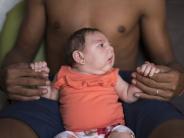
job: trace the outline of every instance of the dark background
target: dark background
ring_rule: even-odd
[[[175,53],[177,59],[179,63],[181,63],[184,67],[184,0],[167,0],[167,19],[168,27],[172,42],[172,46]]]
[[[167,0],[167,17],[168,29],[171,37],[172,43],[172,47],[174,51],[176,57],[179,63],[183,65],[184,68],[184,0]],[[173,104],[174,102],[180,110],[181,109],[184,114],[184,96],[180,96],[172,100]]]

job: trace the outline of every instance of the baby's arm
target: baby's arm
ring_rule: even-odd
[[[116,84],[116,89],[121,100],[125,101],[126,102],[133,102],[137,100],[139,98],[134,95],[137,93],[142,92],[142,90],[141,90],[134,85],[133,84],[129,84],[126,82],[118,75],[117,86]],[[160,71],[153,63],[145,62],[143,65],[137,68],[137,72],[145,76],[153,76],[155,73],[159,73]]]
[[[119,74],[118,77],[117,82],[115,88],[120,99],[125,102],[130,103],[137,101],[138,99],[135,95],[135,93],[143,92],[141,90],[136,87],[132,84],[130,84],[123,80]]]
[[[46,89],[47,91],[48,92],[44,95],[42,97],[54,100],[58,100],[59,94],[58,90],[52,87],[52,83],[50,86],[41,86],[38,88],[42,89]],[[42,61],[38,62],[35,62],[30,64],[30,67],[36,72],[44,72],[48,77],[49,71],[49,69],[46,62]]]

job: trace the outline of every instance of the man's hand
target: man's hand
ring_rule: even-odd
[[[47,92],[47,90],[43,89],[39,89],[39,86],[45,86],[50,84],[50,82],[48,79],[48,74],[44,73],[36,72],[30,68],[29,64],[21,63],[22,64],[17,64],[11,65],[1,70],[1,85],[3,85],[2,88],[6,91],[8,96],[11,100],[15,100],[26,101],[39,99],[41,95],[46,94]]]
[[[145,77],[137,73],[134,73],[132,74],[133,78],[132,83],[142,90],[143,90],[144,93],[137,93],[138,98],[151,99],[164,100],[168,101],[169,100],[173,97],[180,94],[183,89],[184,91],[184,73],[182,73],[178,71],[165,66],[158,66],[156,67],[160,69],[160,73],[154,75],[148,78],[149,77]]]

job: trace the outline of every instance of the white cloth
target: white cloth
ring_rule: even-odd
[[[95,132],[90,135],[86,135],[86,133],[84,132],[75,132],[69,131],[65,131],[63,132],[62,132],[56,135],[54,138],[69,138],[70,136],[74,136],[76,138],[104,138],[105,136],[104,134],[100,134],[100,135],[96,132]],[[130,133],[131,137],[134,138],[135,138],[135,136],[132,130],[129,128],[123,125],[118,125],[114,127],[109,131],[112,132],[114,131],[119,132],[125,132]]]

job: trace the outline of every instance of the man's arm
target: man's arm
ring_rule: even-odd
[[[46,83],[45,76],[42,74],[36,73],[30,69],[29,65],[27,64],[22,64],[22,62],[27,62],[25,63],[32,61],[37,52],[39,48],[39,45],[43,36],[45,28],[45,9],[44,5],[43,0],[27,0],[26,3],[26,11],[24,19],[22,23],[16,43],[12,50],[8,53],[3,62],[2,67],[0,71],[0,76],[1,76],[0,80],[1,88],[4,88],[8,93],[9,98],[17,100],[27,100],[38,99],[40,95],[44,92],[37,89],[33,89],[32,85],[33,86],[40,85],[45,85]]]
[[[144,39],[146,47],[148,50],[152,60],[156,63],[170,67],[171,68],[163,67],[165,66],[160,66],[161,73],[156,74],[150,79],[142,76],[138,74],[133,75],[136,80],[136,85],[148,93],[141,94],[140,97],[150,99],[168,100],[179,93],[184,89],[184,79],[183,68],[177,63],[171,47],[171,44],[166,24],[166,5],[165,0],[142,0],[142,25],[143,39]]]
[[[142,8],[143,8],[142,15],[142,24],[143,39],[145,43],[147,49],[152,60],[158,64],[160,64],[167,65],[175,62],[175,58],[173,52],[171,48],[171,44],[170,40],[169,35],[166,24],[166,9],[165,0],[142,0],[145,2]]]
[[[26,3],[25,14],[19,32],[16,43],[12,50],[8,53],[3,62],[3,66],[4,66],[17,63],[26,62],[30,62],[34,57],[39,48],[39,45],[41,41],[42,36],[43,37],[45,25],[45,14],[44,5],[42,1],[43,0],[27,0]]]

